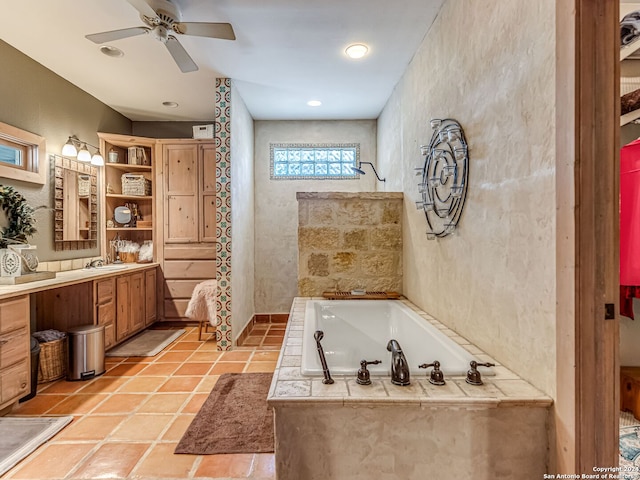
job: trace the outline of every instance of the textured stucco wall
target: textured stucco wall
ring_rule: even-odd
[[[520,0],[487,3],[468,0],[447,1],[384,109],[378,124],[380,170],[395,172],[386,189],[405,192],[404,245],[404,293],[409,299],[551,396],[555,391],[555,110],[555,3],[551,0],[532,2]],[[424,215],[412,205],[418,196],[413,168],[422,162],[418,147],[430,139],[430,118],[456,118],[464,128],[470,148],[470,171],[467,201],[456,235],[435,241],[427,241]]]
[[[344,192],[375,191],[378,183],[371,171],[357,180],[270,180],[269,143],[360,143],[361,161],[376,162],[376,120],[358,120],[353,121],[255,121],[255,130],[255,305],[256,313],[288,313],[297,291],[298,264],[297,259],[297,239],[298,217],[296,192],[313,192],[340,191]]]
[[[76,135],[81,139],[97,146],[99,142],[96,131],[127,134],[131,132],[131,121],[64,79],[0,40],[0,57],[2,61],[2,73],[0,77],[0,121],[45,137],[47,152],[59,154],[69,135]],[[47,171],[47,182],[44,186],[0,178],[0,183],[14,186],[32,206],[47,205],[48,210],[39,210],[36,214],[38,233],[29,241],[37,246],[40,261],[62,260],[99,255],[99,248],[84,250],[55,252],[53,229],[53,195],[48,158],[45,163]]]
[[[234,342],[254,314],[254,180],[253,157],[253,137],[254,133],[253,120],[240,96],[232,84],[231,119],[231,180],[232,184],[231,193],[232,215],[232,272],[231,279],[232,301],[232,334]]]

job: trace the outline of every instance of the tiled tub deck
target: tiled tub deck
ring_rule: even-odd
[[[470,386],[463,377],[447,377],[445,386],[430,385],[427,375],[413,376],[409,387],[394,386],[388,377],[373,377],[370,386],[357,385],[355,376],[334,376],[335,384],[322,384],[322,377],[304,377],[300,372],[303,325],[307,298],[296,298],[293,303],[289,322],[267,401],[274,408],[276,436],[276,470],[278,480],[351,479],[424,479],[427,471],[429,480],[460,478],[488,479],[541,478],[547,470],[548,452],[548,415],[551,399],[407,300],[400,300],[472,353],[478,361],[496,363],[494,376],[483,376],[484,386]]]

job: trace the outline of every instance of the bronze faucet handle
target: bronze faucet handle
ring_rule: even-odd
[[[438,386],[445,385],[444,375],[440,368],[440,362],[436,360],[434,362],[427,364],[422,364],[417,367],[420,368],[425,368],[433,367],[433,370],[431,372],[429,380],[430,383]]]
[[[366,365],[379,364],[383,362],[380,360],[368,361],[363,359],[360,363],[362,367],[366,369]]]
[[[490,367],[492,367],[496,365],[493,363],[488,362],[484,363],[479,363],[474,360],[470,362],[470,366],[473,368],[475,368],[479,366]]]
[[[480,363],[474,360],[470,361],[470,369],[467,373],[466,382],[472,385],[482,385],[483,383],[481,376],[481,373],[477,369],[478,366],[491,367],[495,366],[495,364],[488,362],[484,363]]]
[[[361,367],[357,373],[357,383],[361,385],[371,385],[370,374],[367,368],[367,365],[383,363],[381,360],[368,361],[363,359],[360,363]]]

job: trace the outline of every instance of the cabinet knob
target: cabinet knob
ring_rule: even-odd
[[[25,388],[27,385],[26,381],[25,383],[24,381],[21,385],[21,388]]]

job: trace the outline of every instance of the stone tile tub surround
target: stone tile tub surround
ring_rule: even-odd
[[[296,196],[298,203],[298,296],[319,296],[325,291],[338,289],[344,291],[361,288],[371,291],[393,291],[401,293],[402,285],[402,210],[403,194],[396,192],[298,192]]]
[[[354,376],[334,376],[334,385],[324,385],[321,377],[305,377],[300,372],[302,335],[307,298],[299,297],[293,301],[289,322],[267,400],[274,409],[276,436],[276,468],[279,480],[308,479],[423,479],[427,473],[430,479],[472,478],[481,479],[541,478],[547,472],[548,452],[547,424],[551,399],[407,300],[400,300],[475,356],[479,361],[496,363],[495,376],[485,376],[483,386],[467,385],[463,376],[446,378],[447,384],[440,387],[429,384],[427,375],[413,376],[410,387],[393,386],[387,378],[372,377],[372,386],[357,385]]]

